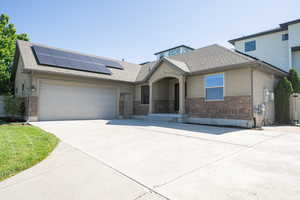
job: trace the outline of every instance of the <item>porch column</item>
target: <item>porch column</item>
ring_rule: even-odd
[[[152,88],[153,83],[151,82],[149,82],[149,114],[153,113],[153,98],[152,95],[153,97],[152,93],[153,94],[152,90],[153,86]]]
[[[179,97],[180,95],[179,102],[179,114],[185,114],[185,80],[186,82],[185,78],[186,80],[185,76],[181,76],[179,79]]]

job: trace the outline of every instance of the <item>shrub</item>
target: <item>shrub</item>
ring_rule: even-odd
[[[8,117],[12,118],[12,120],[14,120],[18,118],[23,117],[25,113],[25,105],[24,98],[20,97],[15,97],[11,95],[8,95],[4,97],[4,107],[5,113],[6,113]]]
[[[291,82],[293,90],[293,92],[298,93],[300,93],[300,79],[299,79],[297,71],[295,69],[291,69],[289,72],[288,76],[288,80]]]
[[[280,123],[289,123],[290,121],[290,117],[289,110],[290,112],[289,103],[289,98],[293,91],[291,82],[285,77],[279,81],[275,89],[275,117],[277,122]]]

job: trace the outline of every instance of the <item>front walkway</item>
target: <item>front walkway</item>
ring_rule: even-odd
[[[155,122],[148,122],[133,120],[116,120],[110,121],[96,120],[93,121],[37,122],[33,124],[57,135],[62,141],[58,149],[46,160],[36,166],[0,183],[0,196],[4,199],[113,199],[138,199],[142,200],[151,199],[226,199],[262,199],[266,200],[285,199],[300,199],[300,137],[299,130],[284,132],[271,130],[263,131],[182,124]]]

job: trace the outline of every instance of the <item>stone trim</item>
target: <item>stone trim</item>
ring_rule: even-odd
[[[253,120],[247,120],[233,119],[229,119],[211,118],[187,118],[186,117],[185,122],[195,124],[215,125],[222,126],[230,126],[248,128],[253,128],[254,126]]]
[[[223,101],[205,101],[205,98],[186,98],[186,113],[188,117],[199,118],[211,118],[230,119],[251,120],[252,112],[251,100],[251,96],[233,96],[229,97],[225,97]]]

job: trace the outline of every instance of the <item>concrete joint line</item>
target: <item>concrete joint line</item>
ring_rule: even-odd
[[[132,177],[129,176],[117,169],[108,164],[102,160],[92,155],[87,152],[81,150],[76,147],[73,146],[73,145],[66,142],[67,144],[71,146],[76,150],[82,153],[83,153],[88,156],[100,163],[116,172],[122,176],[123,176],[131,180],[139,185],[140,185],[145,188],[149,191],[158,195],[167,200],[171,200],[169,198],[154,190],[150,187],[144,184],[137,180]]]
[[[146,192],[142,194],[137,196],[137,197],[132,200],[137,200],[143,197],[148,194],[150,193],[148,192]]]

